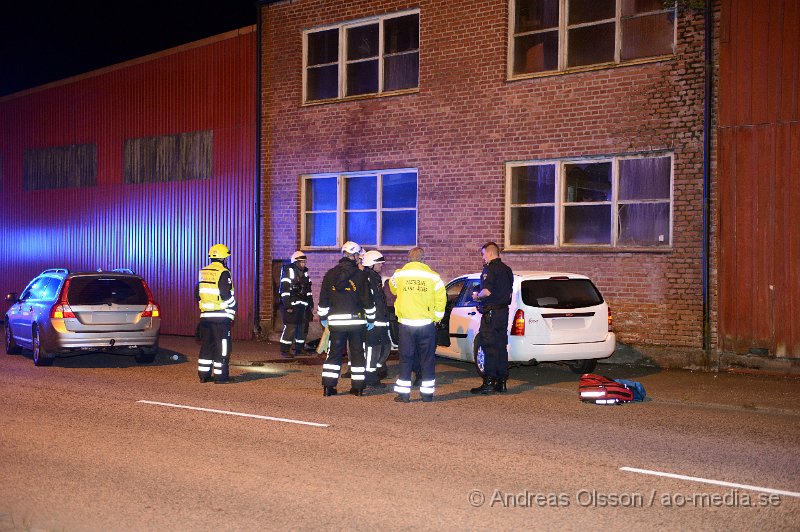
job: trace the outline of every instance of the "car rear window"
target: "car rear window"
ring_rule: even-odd
[[[72,305],[94,305],[109,304],[132,305],[146,305],[148,301],[146,293],[140,279],[133,277],[118,277],[82,276],[72,278],[69,285],[68,302]]]
[[[566,309],[570,309],[593,306],[603,303],[603,298],[591,281],[587,279],[544,279],[540,280],[524,280],[521,284],[521,293],[523,302],[527,305],[533,307]]]

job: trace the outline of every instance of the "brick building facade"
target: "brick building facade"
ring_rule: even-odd
[[[559,31],[551,36],[561,42],[544,73],[533,46],[526,45],[521,12],[536,2],[497,0],[447,1],[443,0],[308,1],[267,3],[260,8],[262,111],[262,257],[279,261],[300,247],[306,251],[317,290],[322,276],[340,258],[336,245],[359,230],[345,226],[349,199],[338,206],[339,228],[335,242],[310,235],[309,225],[324,219],[306,199],[308,179],[339,176],[339,183],[366,173],[407,169],[416,173],[416,244],[426,248],[429,264],[445,278],[481,269],[479,247],[490,239],[502,245],[504,259],[515,270],[551,270],[581,273],[593,278],[612,308],[618,341],[638,349],[661,364],[708,364],[703,349],[703,228],[704,20],[702,12],[655,13],[658,25],[675,20],[670,52],[630,59],[620,36],[626,2],[621,1],[610,27],[617,31],[617,53],[610,62],[581,64],[579,32],[562,13]],[[395,17],[418,15],[418,85],[389,91],[391,52],[412,53],[415,45],[389,49]],[[363,95],[354,82],[358,72],[356,41],[365,37],[344,24],[374,23],[383,41],[378,56],[382,80],[377,91]],[[658,193],[643,193],[650,203],[630,206],[629,171],[662,167],[660,181],[669,185]],[[316,64],[336,67],[345,79],[338,93],[325,93]],[[378,246],[387,257],[388,273],[405,263],[407,245]],[[339,60],[321,41],[338,33],[346,40]],[[263,290],[261,322],[271,326],[273,293]],[[598,212],[609,227],[597,229],[593,218]],[[261,285],[271,286],[271,273],[265,268]],[[650,218],[659,228],[636,229]],[[536,200],[545,181],[552,192]],[[545,231],[532,227],[545,220]],[[538,179],[538,193],[529,186]],[[580,227],[592,226],[587,236]]]

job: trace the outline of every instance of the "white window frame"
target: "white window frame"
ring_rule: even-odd
[[[507,162],[505,166],[506,185],[504,217],[504,248],[516,250],[572,250],[584,248],[624,251],[636,250],[651,251],[672,250],[674,234],[674,184],[675,158],[673,152],[647,152],[643,153],[571,158],[534,160]],[[554,212],[554,231],[552,244],[525,245],[511,243],[512,177],[512,169],[516,167],[542,166],[555,165],[554,202],[527,204],[517,204],[513,207],[553,206]],[[620,161],[625,160],[670,157],[669,199],[645,200],[619,200]],[[669,238],[662,245],[641,246],[619,243],[619,206],[629,204],[644,204],[669,203]],[[609,244],[563,243],[564,227],[564,207],[577,205],[610,205],[610,225],[611,231]],[[593,164],[611,162],[611,199],[607,201],[577,202],[566,202],[566,191],[565,166],[571,164]]]
[[[304,31],[302,37],[303,66],[302,71],[302,103],[308,105],[355,99],[407,93],[419,91],[419,86],[398,90],[384,91],[384,24],[385,20],[420,14],[420,9],[414,9],[342,23],[318,27]],[[325,31],[338,28],[339,36],[338,40],[339,46],[337,61],[338,67],[338,95],[334,98],[308,100],[307,95],[308,53],[308,38],[309,34]],[[367,26],[377,24],[379,32],[378,39],[378,92],[346,96],[347,84],[347,66],[354,63],[372,60],[372,58],[352,60],[347,60],[347,40],[348,30],[362,26]],[[417,52],[420,56],[421,42]],[[331,65],[335,63],[327,63]]]
[[[333,173],[305,174],[300,176],[300,189],[301,193],[300,204],[300,235],[301,249],[314,250],[325,250],[340,249],[346,240],[345,229],[345,215],[350,212],[376,212],[376,244],[365,244],[365,246],[389,250],[407,250],[417,245],[419,232],[419,172],[417,168],[401,168],[399,169],[387,169],[368,171]],[[397,208],[382,208],[383,192],[383,179],[385,175],[398,174],[401,173],[414,173],[417,177],[417,200],[414,206],[415,218],[415,224],[414,243],[398,246],[389,246],[382,244],[382,212],[409,211],[411,207]],[[308,179],[337,178],[337,187],[336,210],[312,211],[306,211],[306,183]],[[360,176],[377,176],[376,191],[376,209],[346,209],[346,179]],[[315,246],[306,244],[306,216],[310,213],[336,213],[336,244],[331,246]]]
[[[517,0],[509,0],[508,38],[507,45],[507,79],[521,79],[533,77],[551,75],[568,72],[605,68],[612,66],[661,60],[665,57],[674,56],[677,42],[677,7],[667,8],[634,15],[633,18],[660,13],[674,12],[675,19],[673,30],[672,50],[671,54],[644,57],[625,61],[621,60],[622,40],[622,0],[616,0],[615,17],[591,22],[568,25],[568,19],[569,0],[559,0],[558,49],[558,65],[556,70],[551,70],[514,74],[515,48],[515,37],[553,31],[552,29],[526,31],[515,35],[515,17]],[[569,29],[592,26],[612,21],[615,23],[615,49],[614,58],[612,62],[590,64],[570,67],[568,63],[568,41]]]

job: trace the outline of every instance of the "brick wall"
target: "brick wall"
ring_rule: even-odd
[[[666,149],[675,152],[673,249],[659,252],[568,251],[503,253],[504,260],[517,270],[550,269],[583,273],[594,279],[613,309],[618,340],[640,348],[663,347],[685,352],[702,348],[702,315],[703,16],[688,11],[679,15],[677,55],[669,60],[506,82],[506,56],[509,6],[507,0],[443,1],[357,1],[309,0],[297,3],[279,3],[262,9],[263,36],[263,255],[266,259],[288,257],[299,245],[299,176],[304,173],[418,167],[418,243],[427,250],[429,264],[446,279],[482,268],[479,247],[488,240],[504,242],[505,163],[509,161],[614,154]],[[313,27],[419,7],[420,11],[420,88],[418,93],[302,107],[302,31]],[[323,273],[339,259],[338,253],[308,252],[312,278],[317,289]],[[404,264],[404,252],[387,252],[387,273]],[[264,290],[261,318],[271,320],[272,294]],[[263,286],[270,286],[269,270],[264,268]]]

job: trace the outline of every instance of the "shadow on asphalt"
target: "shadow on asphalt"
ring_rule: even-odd
[[[506,395],[512,395],[527,392],[539,387],[563,383],[574,383],[577,391],[577,386],[580,376],[569,369],[566,365],[554,363],[547,363],[535,366],[518,366],[510,368]],[[435,401],[459,400],[475,396],[470,393],[470,388],[480,385],[481,381],[476,372],[472,363],[455,361],[437,358],[437,370],[436,379],[437,385],[446,384],[461,384],[464,390],[436,396]],[[632,380],[661,372],[660,368],[654,367],[635,367],[620,365],[603,364],[598,366],[592,373],[603,375],[613,379],[628,379]],[[397,376],[395,371],[386,382],[392,381]],[[387,390],[392,391],[389,386]]]
[[[106,352],[100,351],[86,351],[58,354],[53,362],[53,367],[74,368],[121,368],[177,365],[188,362],[187,356],[161,347],[153,363],[140,364],[135,361],[135,349]],[[32,353],[26,350],[19,356],[27,358],[33,366]]]
[[[545,363],[538,365],[516,365],[512,363],[509,372],[508,389],[506,394],[511,395],[529,392],[537,387],[569,382],[575,383],[576,390],[580,375],[573,372],[564,364],[554,363]],[[437,366],[436,381],[438,385],[460,383],[464,390],[436,396],[435,401],[457,400],[475,396],[468,391],[481,383],[472,362],[462,362],[437,356],[436,361]],[[661,372],[660,368],[652,366],[634,366],[623,364],[598,364],[593,373],[603,375],[613,379],[626,379],[633,380]],[[383,380],[385,388],[368,387],[367,394],[371,396],[394,394],[393,387],[399,369],[397,352],[392,352],[390,357],[389,376]],[[325,359],[325,355],[314,355],[290,359],[276,358],[265,362],[269,364],[281,364],[322,365]],[[349,379],[348,375],[340,380],[340,385]]]

